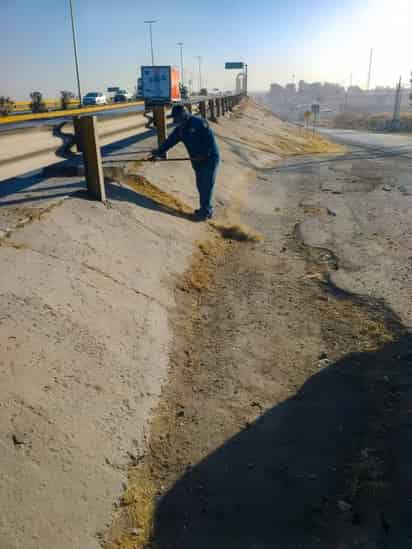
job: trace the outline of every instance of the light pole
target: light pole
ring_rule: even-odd
[[[372,67],[373,55],[373,49],[371,49],[370,52],[369,65],[367,83],[367,88],[368,92],[370,90],[371,76]]]
[[[155,23],[157,23],[157,20],[147,20],[143,22],[149,25],[150,41],[151,54],[152,66],[154,65],[154,59],[153,42],[152,29],[152,25]]]
[[[81,107],[82,102],[81,87],[80,82],[79,69],[77,49],[76,32],[75,26],[73,9],[72,0],[69,0],[71,17],[72,35],[75,60],[75,64],[77,81],[78,94],[79,98],[79,103]]]
[[[197,60],[198,58],[199,74],[199,93],[202,88],[202,75],[201,71],[202,57],[200,56],[196,56]]]
[[[184,86],[184,76],[183,57],[183,47],[184,43],[182,42],[178,42],[177,44],[180,48],[180,55],[181,73],[181,78],[182,86]]]

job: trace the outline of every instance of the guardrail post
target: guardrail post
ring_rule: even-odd
[[[223,96],[221,99],[221,108],[222,116],[224,116],[226,111],[225,108],[225,99]]]
[[[215,103],[214,99],[210,99],[209,102],[210,120],[213,122],[217,122],[217,120],[215,110]]]
[[[101,157],[99,138],[97,130],[97,116],[86,116],[75,119],[74,123],[76,139],[78,146],[82,153],[85,170],[85,174],[88,193],[97,200],[105,202],[106,198],[103,169]]]
[[[206,103],[205,101],[201,101],[199,104],[199,110],[202,117],[202,118],[206,119],[207,118],[206,107]]]
[[[216,108],[216,116],[218,119],[221,115],[220,100],[220,98],[216,98],[215,102]]]
[[[167,138],[166,115],[165,106],[153,106],[153,114],[154,124],[156,128],[157,134],[158,144],[159,148]]]

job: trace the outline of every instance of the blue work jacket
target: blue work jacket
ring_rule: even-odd
[[[198,161],[192,162],[193,168],[199,167],[199,162],[214,161],[219,162],[219,151],[214,134],[206,120],[195,116],[190,116],[184,125],[175,128],[170,135],[158,150],[158,154],[162,155],[179,142],[183,142],[191,158]]]

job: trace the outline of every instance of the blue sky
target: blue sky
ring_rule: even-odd
[[[155,63],[179,65],[179,52],[176,42],[183,41],[187,76],[192,76],[197,88],[197,54],[203,57],[203,75],[208,87],[232,89],[235,72],[224,71],[224,62],[228,60],[243,60],[249,62],[250,89],[265,90],[272,81],[286,83],[295,74],[297,79],[347,82],[351,72],[355,83],[365,85],[370,47],[374,47],[375,63],[372,84],[393,84],[400,73],[407,79],[412,63],[405,47],[406,36],[411,33],[406,24],[412,14],[409,0],[259,0],[206,0],[199,2],[188,0],[141,2],[137,0],[73,0],[76,16],[82,91],[104,90],[113,84],[133,90],[140,65],[150,63],[149,37],[145,19],[159,19],[154,28]],[[55,97],[61,89],[76,90],[68,0],[0,0],[2,14],[0,95],[7,94],[16,99],[24,99],[36,88],[49,97]],[[402,28],[406,33],[401,44]]]

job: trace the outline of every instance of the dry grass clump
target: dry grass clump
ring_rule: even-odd
[[[287,156],[294,155],[319,154],[340,154],[345,152],[347,150],[343,146],[329,141],[318,135],[306,130],[294,130],[290,129],[288,133],[284,133],[282,136],[278,135],[275,136],[273,142],[274,148],[283,155]]]
[[[146,467],[140,468],[132,468],[129,474],[129,480],[127,489],[121,499],[119,509],[113,521],[113,524],[104,543],[105,549],[143,549],[147,544],[152,534],[154,521],[156,502],[156,494],[153,483],[149,481],[150,473],[146,471]]]
[[[263,236],[259,233],[253,229],[243,224],[239,224],[227,222],[225,223],[217,221],[211,221],[210,225],[220,233],[223,238],[243,242],[259,242],[263,240]]]
[[[217,259],[224,253],[225,245],[220,239],[214,238],[215,239],[197,242],[198,250],[194,253],[190,267],[186,272],[183,279],[183,288],[188,291],[193,290],[199,292],[203,292],[209,289],[213,281],[213,273]]]

